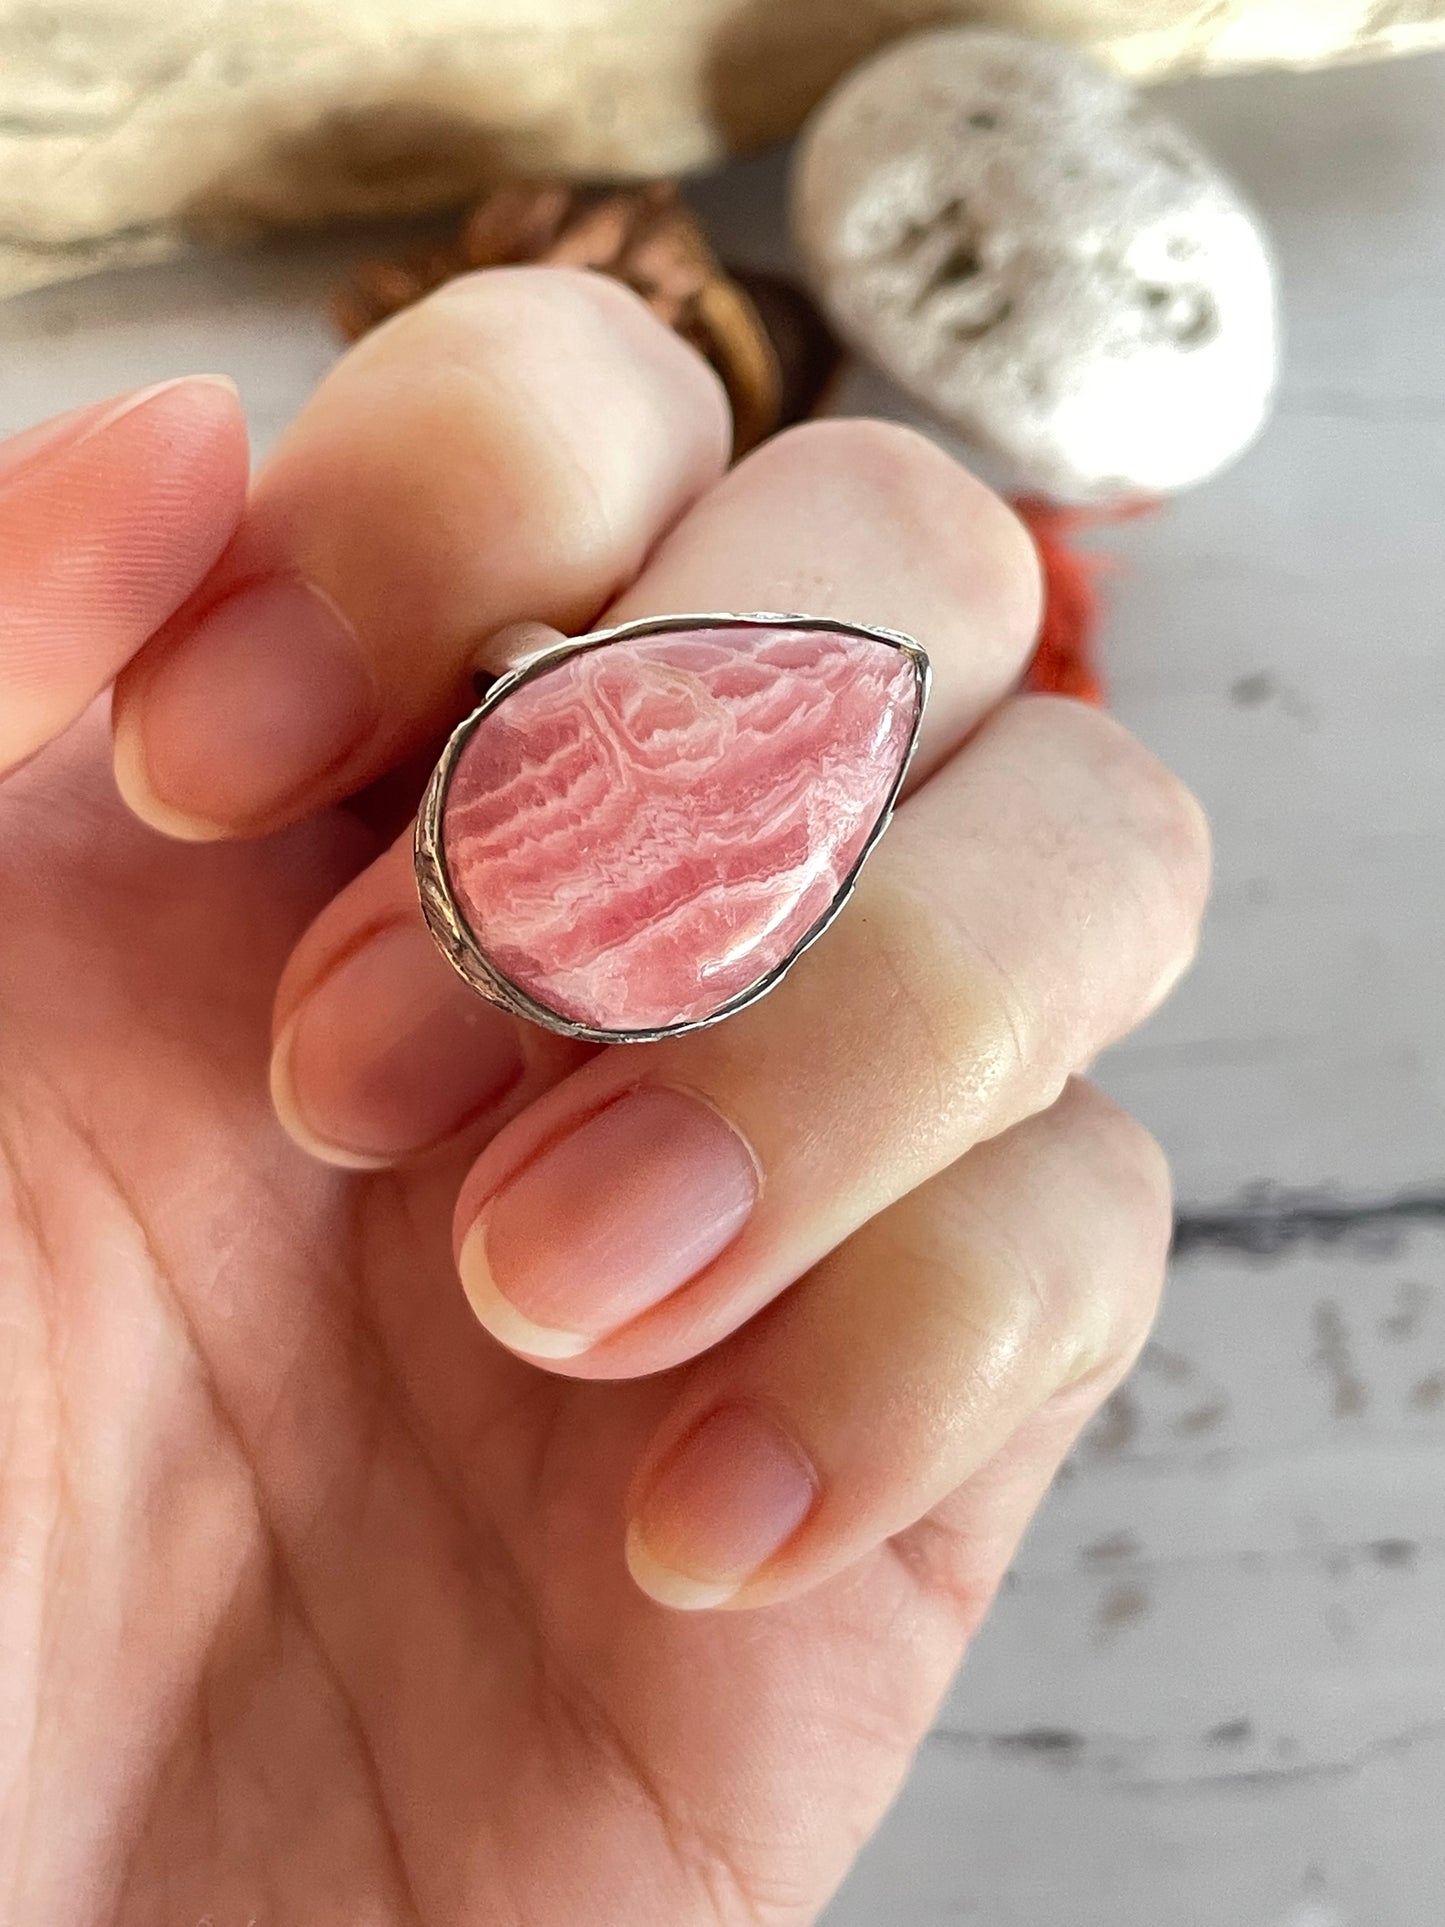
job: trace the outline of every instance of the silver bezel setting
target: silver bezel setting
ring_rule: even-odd
[[[567,1037],[597,1043],[650,1042],[705,1029],[764,997],[832,923],[852,893],[863,864],[886,829],[916,748],[930,687],[930,667],[926,651],[913,638],[891,629],[798,613],[709,613],[638,619],[537,650],[507,667],[449,738],[431,776],[418,813],[414,857],[421,907],[431,933],[455,970],[480,996],[505,1011]],[[522,685],[570,658],[623,640],[701,628],[799,627],[867,637],[900,651],[911,659],[918,684],[913,731],[877,822],[826,911],[779,964],[757,982],[704,1016],[656,1029],[616,1030],[588,1026],[540,1003],[495,967],[465,920],[451,886],[443,848],[442,823],[447,793],[458,759],[478,724]]]

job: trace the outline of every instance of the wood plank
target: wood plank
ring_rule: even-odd
[[[1264,78],[1170,91],[1199,132],[1242,178],[1273,226],[1283,274],[1288,352],[1280,409],[1262,444],[1235,470],[1120,537],[1132,572],[1121,585],[1109,638],[1120,712],[1199,788],[1216,826],[1219,883],[1201,964],[1172,1007],[1113,1057],[1105,1081],[1165,1137],[1185,1200],[1219,1202],[1260,1179],[1372,1198],[1445,1178],[1445,1011],[1438,964],[1445,947],[1445,631],[1440,564],[1445,505],[1445,61],[1436,60],[1297,79]]]

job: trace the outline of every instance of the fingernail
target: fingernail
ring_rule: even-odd
[[[458,1257],[462,1280],[476,1315],[502,1342],[537,1357],[575,1356],[687,1284],[731,1242],[750,1216],[759,1190],[757,1166],[747,1144],[725,1119],[702,1100],[677,1090],[640,1086],[620,1097],[544,1150],[491,1199],[467,1234]]]
[[[191,375],[168,380],[66,411],[6,438],[0,445],[0,485],[6,485],[44,459],[58,456],[80,442],[109,429],[161,395],[189,385],[220,386],[235,394],[235,385],[228,377],[217,375]]]
[[[519,1082],[525,1066],[515,1021],[484,1003],[453,973],[421,925],[397,923],[370,936],[311,992],[283,1029],[271,1061],[275,1110],[295,1140],[330,1163],[372,1169],[435,1144],[494,1107]]]
[[[123,795],[136,813],[173,834],[201,838],[220,834],[267,815],[299,795],[354,749],[375,719],[375,696],[353,628],[328,597],[298,577],[276,576],[245,584],[206,612],[189,634],[177,640],[116,720],[116,776]]]
[[[694,1610],[717,1606],[732,1598],[795,1534],[814,1506],[818,1487],[814,1470],[796,1443],[764,1414],[747,1406],[724,1406],[712,1412],[674,1448],[654,1474],[629,1528],[626,1547],[627,1562],[638,1585],[660,1604]]]

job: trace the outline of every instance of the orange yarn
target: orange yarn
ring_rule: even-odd
[[[1119,566],[1111,556],[1072,547],[1071,538],[1080,531],[1132,519],[1159,506],[1152,499],[1103,508],[1063,508],[1043,498],[1023,497],[1011,504],[1035,540],[1043,573],[1044,603],[1038,642],[1022,686],[1031,691],[1059,694],[1096,706],[1104,705],[1105,693],[1096,661],[1101,577]]]

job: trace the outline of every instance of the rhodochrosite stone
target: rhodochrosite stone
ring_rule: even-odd
[[[877,823],[910,747],[921,697],[913,658],[870,636],[803,627],[714,627],[626,638],[572,656],[521,685],[478,723],[456,761],[442,812],[442,848],[454,898],[482,949],[502,973],[544,1007],[591,1028],[620,1031],[659,1029],[704,1018],[776,970],[827,912]]]

